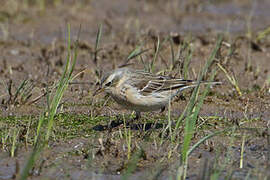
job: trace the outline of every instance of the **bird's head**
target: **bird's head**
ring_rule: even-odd
[[[122,78],[123,78],[124,73],[127,72],[127,68],[120,68],[122,69],[117,69],[109,73],[102,78],[99,88],[94,92],[94,95],[98,94],[104,91],[108,93],[111,93],[113,88],[115,88],[120,80]]]

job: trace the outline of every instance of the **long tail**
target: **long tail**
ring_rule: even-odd
[[[199,82],[195,81],[193,81],[187,84],[187,85],[182,87],[178,89],[174,96],[178,94],[184,90],[190,88],[196,87],[199,83],[200,86],[201,84],[208,85],[208,84],[213,85],[221,85],[222,83],[223,82],[213,81],[214,82],[204,81]]]
[[[198,83],[201,84],[203,84],[208,85],[206,84],[215,85],[221,85],[222,83],[223,82],[215,81],[210,82],[212,81],[202,81]],[[191,82],[195,85],[199,84],[197,83],[199,82],[196,81]]]

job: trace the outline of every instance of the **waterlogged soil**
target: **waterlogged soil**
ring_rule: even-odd
[[[270,2],[266,0],[256,1],[180,1],[128,1],[124,0],[110,1],[101,0],[97,1],[49,1],[42,5],[13,0],[4,2],[0,9],[0,129],[1,133],[0,166],[0,179],[14,179],[19,177],[33,148],[39,117],[48,106],[46,88],[50,91],[50,97],[54,94],[56,84],[63,73],[67,55],[67,23],[71,25],[71,42],[78,40],[77,61],[73,74],[79,74],[68,87],[64,94],[58,109],[50,141],[37,159],[34,167],[29,173],[29,179],[98,179],[102,180],[131,179],[176,179],[181,172],[181,150],[184,134],[184,122],[180,122],[180,128],[175,132],[169,131],[170,127],[174,129],[176,121],[183,112],[190,99],[191,91],[187,91],[172,102],[170,113],[172,126],[168,126],[168,108],[163,112],[144,113],[140,119],[127,126],[122,122],[134,118],[134,114],[121,108],[104,94],[92,97],[101,75],[123,64],[128,56],[136,47],[140,46],[147,51],[140,56],[130,60],[130,68],[143,69],[154,58],[158,40],[161,44],[155,64],[154,73],[165,74],[179,77],[184,75],[181,65],[187,60],[188,53],[193,52],[185,77],[195,80],[214,48],[218,38],[218,34],[222,34],[224,39],[220,52],[210,70],[216,69],[215,80],[221,81],[222,85],[211,88],[202,106],[192,140],[192,145],[209,134],[230,128],[230,130],[215,136],[205,141],[193,151],[188,160],[187,179],[208,179],[216,177],[220,179],[270,179],[270,133],[269,129],[270,105],[270,38],[259,33],[269,28]],[[172,64],[172,48],[176,58],[181,46],[186,43],[190,44]],[[96,37],[102,23],[102,32],[98,50],[95,49]],[[233,84],[230,79],[234,78],[237,85]],[[172,133],[176,135],[176,140],[172,140]],[[210,78],[210,73],[205,78]],[[72,50],[76,45],[72,44]]]

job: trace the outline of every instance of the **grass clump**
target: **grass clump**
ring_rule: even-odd
[[[185,124],[184,131],[184,137],[182,146],[181,151],[181,162],[182,166],[180,166],[178,173],[178,179],[186,179],[187,168],[188,162],[188,158],[193,148],[197,148],[194,146],[190,148],[191,141],[193,136],[195,132],[195,127],[199,112],[203,103],[203,101],[207,93],[210,86],[208,85],[206,89],[204,91],[201,97],[198,97],[200,83],[198,83],[193,92],[189,102],[183,114],[178,118],[174,132],[173,139],[174,139],[176,135],[181,122],[184,120]],[[220,36],[217,41],[215,48],[212,53],[210,57],[206,63],[203,69],[198,78],[198,82],[202,81],[203,76],[207,73],[208,69],[212,63],[216,56],[221,46],[222,41],[222,37]],[[212,73],[210,81],[212,81],[216,72],[215,69],[212,72]],[[184,113],[186,117],[184,119]]]
[[[30,170],[34,167],[35,162],[44,148],[45,148],[48,143],[52,130],[54,123],[56,113],[62,97],[69,83],[72,79],[72,75],[75,65],[77,57],[77,50],[75,46],[74,54],[72,55],[71,47],[70,30],[70,25],[68,25],[68,52],[66,60],[66,64],[61,78],[58,83],[58,85],[55,93],[53,97],[51,98],[48,92],[47,97],[47,108],[46,108],[44,113],[40,116],[38,125],[37,129],[37,133],[35,139],[34,146],[33,150],[24,167],[19,179],[22,180],[26,179],[29,175]],[[41,128],[45,126],[44,125],[45,122],[47,122],[46,126],[46,130],[44,131],[43,132]]]

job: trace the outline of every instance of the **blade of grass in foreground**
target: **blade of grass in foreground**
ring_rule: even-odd
[[[135,168],[136,170],[137,164],[139,160],[142,155],[142,150],[137,150],[139,151],[134,153],[134,154],[129,161],[127,165],[126,171],[125,171],[121,177],[121,180],[128,180],[132,172],[134,172]]]
[[[72,65],[70,68],[71,54],[71,48],[70,31],[70,27],[69,25],[68,32],[68,52],[66,64],[65,69],[63,73],[57,88],[55,96],[53,97],[51,105],[49,111],[48,126],[47,133],[45,137],[46,144],[48,141],[50,136],[51,130],[53,126],[54,121],[54,117],[55,115],[61,99],[64,93],[64,92],[68,86],[69,82],[70,82],[72,73],[75,66],[77,55],[77,49],[75,49],[73,59]]]
[[[150,67],[151,72],[153,73],[154,69],[154,65],[158,56],[158,55],[160,48],[160,39],[158,35],[157,39],[157,43],[155,51],[154,57],[151,62]]]
[[[190,146],[191,140],[193,136],[197,118],[202,105],[204,99],[208,91],[209,85],[208,86],[203,93],[203,94],[200,98],[197,104],[196,103],[199,91],[199,87],[200,83],[198,83],[192,94],[191,98],[188,105],[187,104],[186,113],[185,123],[184,134],[184,138],[182,146],[181,154],[182,156],[181,161],[184,169],[183,174],[183,175],[177,177],[179,178],[184,177],[181,179],[185,179],[186,178],[188,159],[188,151]],[[222,40],[222,36],[219,36],[215,48],[211,54],[198,78],[198,82],[202,81],[203,74],[204,76],[207,72],[221,46]],[[211,76],[211,78],[213,78],[216,71],[214,70]],[[177,120],[182,121],[183,116],[179,116],[181,117]],[[177,129],[175,129],[175,134],[177,133]],[[178,122],[176,123],[179,124]]]
[[[124,67],[130,64],[129,63],[130,60],[135,58],[135,57],[139,56],[144,53],[148,51],[150,49],[140,50],[142,49],[142,45],[137,46],[130,54],[129,54],[124,63],[117,67],[120,67],[118,68]]]
[[[97,55],[99,51],[99,46],[102,33],[102,23],[99,27],[96,38],[95,48],[94,55],[94,63],[97,64]]]
[[[72,79],[71,75],[75,66],[77,55],[77,44],[72,58],[71,53],[71,49],[70,30],[70,26],[68,23],[68,51],[65,68],[61,78],[59,81],[57,89],[55,94],[51,102],[48,102],[48,107],[46,108],[45,112],[49,113],[48,114],[48,118],[47,131],[42,134],[41,128],[44,123],[46,118],[45,115],[41,115],[39,121],[37,132],[37,134],[35,140],[34,148],[27,161],[21,174],[19,179],[21,180],[25,180],[29,176],[29,172],[34,166],[35,162],[44,148],[45,148],[48,143],[51,132],[54,122],[54,117],[56,114],[57,109],[65,91],[68,86],[69,83]],[[70,66],[71,62],[72,60],[72,65]],[[48,101],[49,101],[49,96],[46,97],[48,97]],[[45,136],[45,140],[43,140],[44,138]]]

